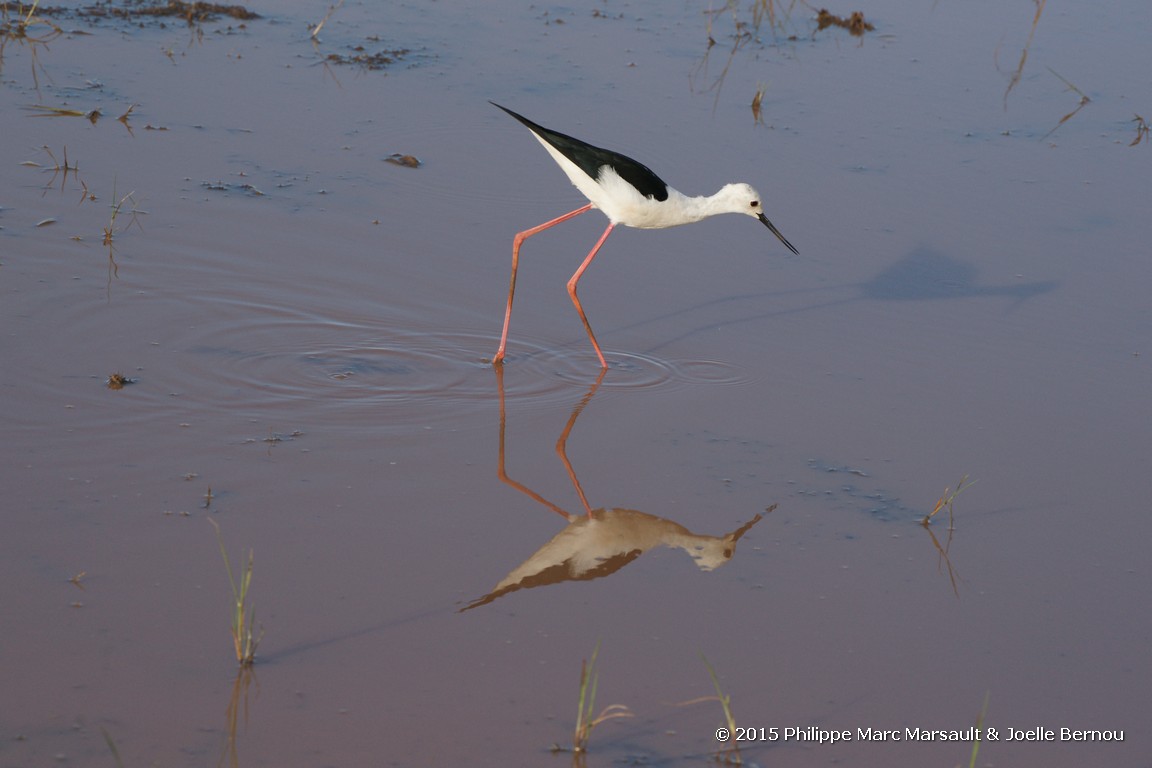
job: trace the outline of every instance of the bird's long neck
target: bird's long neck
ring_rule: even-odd
[[[670,190],[670,195],[674,194],[679,196],[682,210],[687,223],[698,221],[718,214],[731,212],[731,202],[727,191],[723,189],[712,195],[690,196],[684,195],[674,190]]]

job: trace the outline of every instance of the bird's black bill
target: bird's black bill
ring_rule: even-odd
[[[761,211],[758,217],[761,222],[792,252],[797,255],[799,255],[797,250],[781,233]]]

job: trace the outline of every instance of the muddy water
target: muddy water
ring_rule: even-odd
[[[1134,1],[1106,10],[1045,8],[1018,83],[1006,94],[1035,18],[1035,4],[941,4],[912,11],[895,2],[860,8],[877,29],[858,39],[796,11],[729,57],[732,16],[712,19],[713,52],[701,6],[647,3],[587,10],[536,5],[340,7],[310,43],[322,5],[284,2],[253,21],[127,24],[65,16],[47,47],[8,41],[0,90],[0,349],[4,358],[0,599],[6,619],[0,673],[3,766],[109,762],[108,734],[127,765],[566,764],[549,746],[570,744],[580,664],[600,642],[599,706],[625,703],[636,716],[597,727],[587,763],[700,764],[713,755],[722,714],[712,695],[705,654],[742,726],[780,729],[780,739],[743,744],[746,761],[802,765],[967,765],[970,741],[861,741],[859,729],[967,729],[989,698],[980,764],[1141,765],[1148,753],[1147,477],[1151,453],[1146,158],[1132,115],[1152,113],[1139,59],[1150,11]],[[500,377],[487,362],[498,341],[512,234],[582,204],[543,150],[489,98],[563,131],[635,155],[684,192],[701,194],[737,178],[760,188],[770,217],[802,253],[795,258],[757,224],[728,216],[674,231],[616,231],[581,284],[583,301],[612,366],[603,378],[562,286],[604,225],[593,212],[526,244],[507,363]],[[264,633],[253,673],[237,679],[231,653],[228,580],[208,518],[218,521],[232,557],[255,550],[254,603]],[[928,531],[918,521],[965,475],[968,487]],[[1124,731],[1121,742],[1060,741],[1060,728]],[[326,59],[406,49],[379,71]],[[1054,731],[1053,740],[1007,741],[1009,729]],[[97,122],[27,108],[36,105],[103,114]],[[415,170],[383,162],[393,152],[419,157]],[[759,125],[747,106],[760,85],[766,88]],[[830,745],[809,737],[833,730],[853,736]],[[135,381],[116,391],[105,386],[113,372]]]

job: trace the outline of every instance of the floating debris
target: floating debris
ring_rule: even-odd
[[[120,20],[141,24],[150,19],[158,20],[161,25],[166,18],[182,19],[190,26],[205,22],[215,21],[222,17],[244,21],[260,19],[260,15],[240,5],[229,5],[206,2],[186,2],[182,0],[121,0],[117,3],[107,0],[98,0],[79,7],[47,6],[37,6],[33,3],[38,18],[77,19],[95,23],[105,19]],[[22,15],[25,11],[25,5],[9,2],[0,2],[0,10],[16,10]],[[73,30],[68,34],[90,34],[80,30]]]
[[[411,51],[407,49],[384,50],[374,53],[367,53],[363,46],[357,46],[352,49],[354,53],[350,55],[331,53],[326,56],[325,61],[330,63],[342,65],[357,65],[369,70],[382,70],[408,55]]]
[[[751,103],[751,108],[755,124],[760,125],[765,124],[762,112],[762,104],[763,98],[766,92],[766,86],[760,83]]]
[[[135,19],[139,17],[172,17],[185,19],[189,25],[199,22],[213,21],[222,16],[240,20],[251,20],[261,18],[259,14],[255,13],[240,5],[227,5],[204,2],[185,2],[181,0],[169,0],[164,3],[155,3],[148,5],[137,3],[126,3],[122,6],[114,6],[98,3],[81,8],[78,13],[84,17],[110,17],[128,19]]]
[[[127,385],[134,384],[137,380],[126,376],[120,373],[112,373],[107,380],[107,388],[117,390],[124,388]]]
[[[865,20],[861,11],[853,12],[846,20],[824,9],[820,9],[817,16],[818,27],[817,32],[832,26],[837,26],[847,29],[852,36],[863,36],[865,31],[874,31],[874,26]]]
[[[131,131],[131,129],[128,125],[128,119],[131,114],[138,105],[139,104],[133,103],[127,109],[117,120],[123,124]]]
[[[395,165],[412,168],[417,168],[422,165],[421,161],[413,155],[405,154],[395,153],[383,159],[384,161]]]
[[[227,192],[238,192],[252,196],[264,196],[264,193],[254,186],[248,183],[238,184],[233,184],[221,182],[202,182],[201,186],[206,189],[214,191]]]

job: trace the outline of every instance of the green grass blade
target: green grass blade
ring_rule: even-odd
[[[969,768],[975,768],[980,745],[982,740],[980,735],[988,708],[990,692],[986,692],[982,708],[976,720],[976,737],[973,742],[972,749],[970,757]]]

